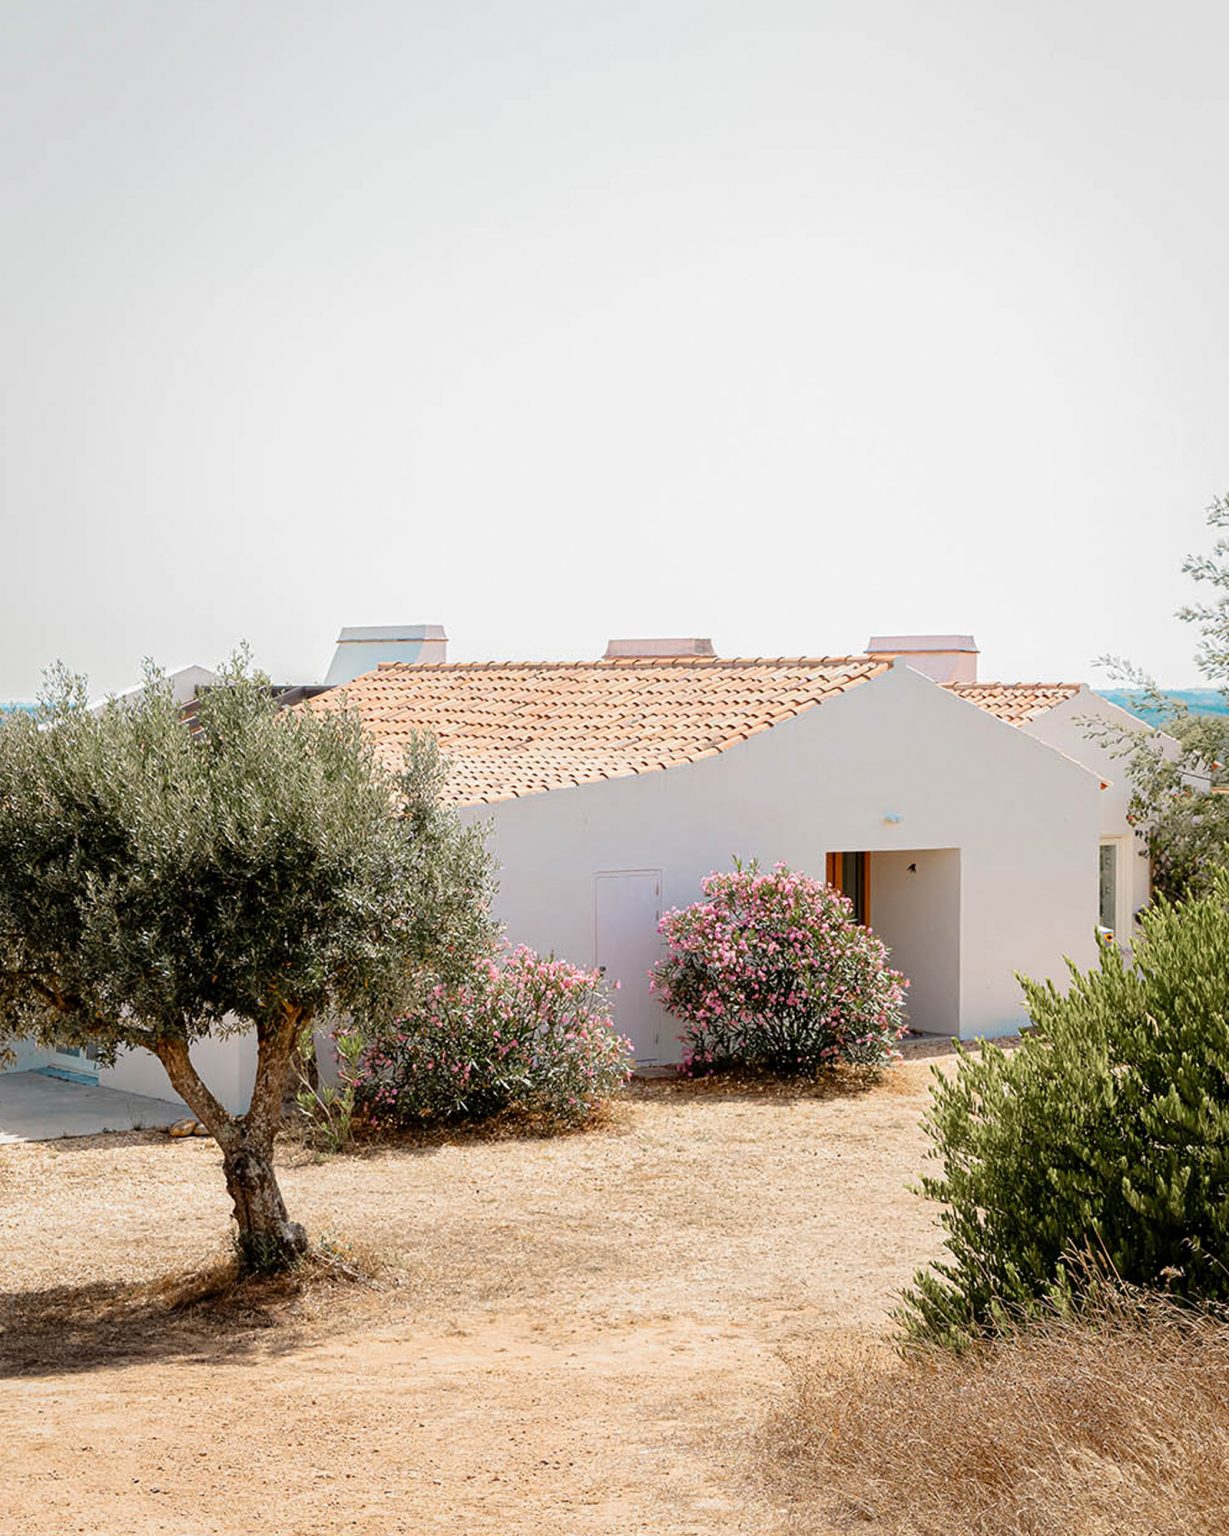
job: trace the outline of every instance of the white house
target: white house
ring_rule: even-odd
[[[308,709],[354,708],[384,754],[398,756],[414,732],[433,732],[453,764],[448,795],[466,820],[486,823],[500,868],[497,912],[511,940],[600,967],[618,983],[617,1019],[644,1064],[678,1060],[677,1028],[648,992],[647,972],[661,951],[656,928],[662,911],[697,899],[703,875],[740,859],[787,863],[840,884],[910,978],[909,1022],[916,1031],[965,1038],[1013,1033],[1025,1022],[1016,972],[1063,981],[1066,956],[1083,966],[1095,958],[1095,927],[1111,913],[1121,935],[1148,894],[1147,867],[1128,823],[1120,763],[1080,723],[1091,715],[1139,724],[1078,684],[978,683],[971,637],[878,637],[857,656],[777,659],[717,657],[708,641],[613,641],[603,659],[577,662],[446,663],[442,630],[389,631],[395,657],[301,704]],[[193,1056],[223,1102],[242,1108],[252,1079],[249,1040],[204,1041]],[[160,1063],[135,1050],[96,1075],[101,1083],[172,1097]],[[346,631],[346,643],[371,661],[381,631]]]
[[[196,698],[200,691],[210,686],[216,681],[217,673],[211,669],[197,664],[189,664],[170,671],[166,679],[174,699],[182,705],[188,704]],[[145,688],[143,683],[134,685],[116,694],[102,697],[91,702],[90,709],[95,712],[101,711],[113,699],[119,702],[130,701],[137,702],[144,694]]]
[[[1072,706],[1102,704],[1078,685],[977,684],[974,648],[967,636],[877,643],[864,654],[839,658],[725,659],[706,642],[614,642],[602,660],[589,662],[384,665],[305,707],[352,707],[389,756],[399,753],[414,731],[432,731],[454,762],[451,796],[466,819],[487,822],[501,871],[497,910],[512,940],[600,966],[619,984],[618,1019],[645,1063],[677,1060],[676,1029],[648,992],[645,975],[660,951],[656,928],[662,910],[696,899],[702,877],[739,857],[823,872],[846,889],[912,981],[908,1015],[915,1030],[968,1038],[1013,1032],[1024,1022],[1015,972],[1062,980],[1065,956],[1085,965],[1094,957],[1103,837],[1127,867],[1132,842],[1121,799],[1109,802],[1100,749],[1076,725]],[[1124,894],[1124,910],[1147,892]],[[1055,712],[1054,741],[1043,722]]]

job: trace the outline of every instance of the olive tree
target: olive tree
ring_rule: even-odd
[[[1159,722],[1164,736],[1139,728],[1090,724],[1090,733],[1123,758],[1132,789],[1131,815],[1150,854],[1154,889],[1174,900],[1205,890],[1215,869],[1229,867],[1229,714],[1199,714],[1181,700],[1165,693],[1148,673],[1121,657],[1100,658],[1116,680],[1132,685]],[[1206,590],[1208,600],[1181,608],[1177,616],[1192,627],[1198,637],[1195,660],[1201,672],[1229,704],[1229,537],[1218,531],[1209,553],[1187,557],[1182,569]],[[1207,510],[1207,522],[1215,530],[1229,529],[1229,496],[1218,497]]]
[[[89,710],[83,681],[56,668],[35,713],[0,723],[0,1046],[18,1037],[93,1048],[104,1065],[125,1048],[144,1047],[158,1056],[175,1090],[218,1142],[245,1267],[282,1268],[307,1246],[305,1230],[288,1216],[274,1172],[273,1151],[295,1041],[314,1020],[348,1014],[360,1026],[406,1006],[420,974],[460,972],[490,941],[491,867],[480,830],[464,829],[440,803],[442,765],[431,741],[417,740],[402,763],[384,766],[345,710],[278,709],[269,685],[239,654],[202,698],[190,731],[164,677],[151,667],[138,696]],[[224,1109],[192,1063],[193,1042],[251,1029],[258,1057],[249,1108],[239,1115]]]

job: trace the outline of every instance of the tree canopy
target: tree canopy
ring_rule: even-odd
[[[90,710],[83,680],[55,668],[34,713],[8,718],[0,728],[0,1037],[93,1046],[104,1064],[125,1047],[145,1047],[160,1058],[177,1092],[219,1141],[247,1261],[276,1264],[305,1244],[301,1229],[287,1221],[272,1173],[272,1153],[291,1050],[305,1024],[333,1015],[374,1020],[406,1006],[420,973],[457,974],[491,943],[491,866],[480,829],[465,829],[439,803],[443,768],[432,741],[417,739],[398,768],[384,767],[348,711],[279,710],[268,682],[239,654],[198,701],[190,730],[164,676],[150,667],[139,694]],[[251,1105],[244,1115],[228,1114],[196,1073],[188,1051],[195,1040],[251,1029],[256,1033],[258,1064]]]
[[[1110,656],[1100,658],[1115,678],[1134,686],[1158,719],[1163,736],[1140,728],[1097,727],[1093,733],[1123,756],[1132,787],[1131,815],[1148,846],[1155,890],[1174,899],[1206,889],[1213,871],[1229,864],[1229,715],[1200,714],[1161,688],[1150,674],[1125,658]],[[1219,531],[1209,553],[1188,555],[1182,568],[1209,593],[1207,601],[1184,606],[1177,615],[1198,634],[1195,660],[1203,676],[1218,689],[1229,705],[1229,537]],[[1215,499],[1206,515],[1212,529],[1229,530],[1229,494]]]

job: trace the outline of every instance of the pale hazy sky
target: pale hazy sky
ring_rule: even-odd
[[[987,677],[1081,677],[1102,650],[1127,651],[1175,686],[1193,679],[1191,638],[1171,613],[1189,595],[1180,557],[1205,543],[1202,508],[1229,485],[1229,9],[1221,4],[740,0],[227,3],[223,0],[0,0],[0,698],[30,696],[46,663],[61,656],[105,690],[133,682],[141,658],[212,664],[245,636],[264,665],[285,679],[322,676],[341,624],[443,622],[454,658],[597,656],[610,634],[710,634],[723,655],[858,650],[872,630],[973,630]]]

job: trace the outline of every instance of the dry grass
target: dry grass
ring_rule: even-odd
[[[279,1275],[239,1277],[233,1258],[224,1258],[143,1281],[105,1281],[49,1287],[34,1292],[0,1296],[0,1377],[36,1372],[90,1370],[102,1358],[111,1366],[166,1359],[203,1360],[222,1356],[235,1360],[270,1347],[284,1351],[303,1341],[322,1318],[348,1308],[350,1288],[366,1291],[384,1289],[379,1259],[369,1252],[350,1248],[343,1252],[327,1247],[315,1250],[290,1272]]]
[[[770,1480],[792,1500],[794,1530],[863,1530],[900,1536],[1219,1536],[1229,1524],[1229,1326],[1223,1318],[1184,1311],[1166,1300],[1121,1297],[1080,1321],[1052,1319],[966,1358],[931,1350],[905,1361],[869,1343],[826,1361],[813,1360],[797,1371],[790,1397],[770,1418],[764,1438]]]
[[[228,1235],[227,1201],[215,1144],[144,1133],[0,1148],[0,1421],[6,1425],[0,1536],[233,1536],[256,1529],[286,1536],[430,1536],[745,1536],[772,1531],[775,1515],[743,1473],[747,1447],[781,1380],[780,1353],[849,1326],[880,1330],[894,1293],[937,1245],[932,1212],[906,1190],[921,1168],[920,1116],[928,1067],[916,1062],[862,1092],[804,1093],[765,1083],[641,1083],[602,1129],[586,1134],[534,1136],[524,1125],[410,1138],[322,1159],[302,1145],[280,1149],[280,1175],[290,1212],[346,1254],[374,1253],[383,1265],[379,1289],[323,1274],[302,1285],[229,1288],[215,1267]],[[206,1271],[200,1295],[181,1278]]]
[[[145,1133],[0,1148],[0,1420],[4,1425],[0,1536],[230,1536],[261,1529],[287,1536],[430,1536],[768,1536],[853,1530],[875,1536],[1207,1536],[1229,1525],[1229,1341],[1215,1318],[1186,1316],[1159,1302],[1101,1316],[1094,1327],[1057,1322],[963,1361],[932,1355],[906,1365],[884,1340],[896,1292],[939,1247],[933,1210],[907,1192],[925,1164],[919,1124],[930,1070],[926,1059],[910,1060],[879,1083],[802,1088],[756,1079],[638,1083],[607,1123],[589,1134],[542,1134],[521,1123],[405,1138],[331,1158],[290,1143],[278,1155],[288,1207],[343,1258],[285,1280],[236,1283],[223,1258],[229,1213],[215,1145]],[[811,1355],[781,1405],[783,1362]]]

